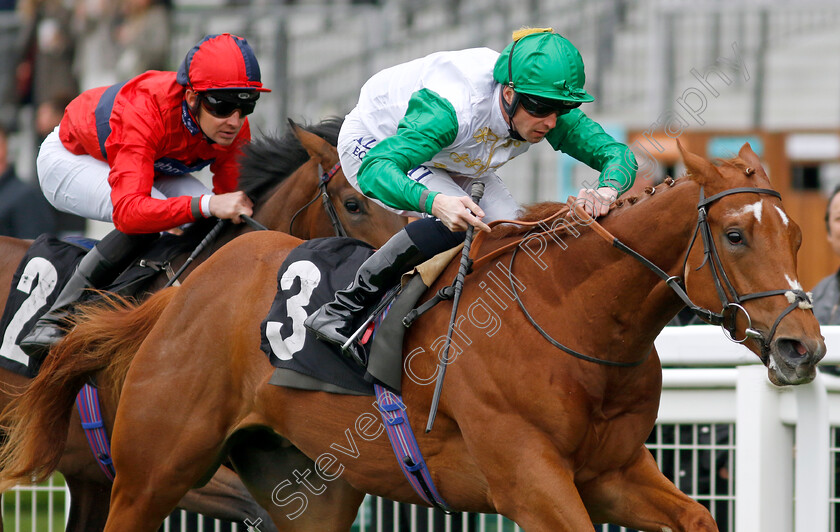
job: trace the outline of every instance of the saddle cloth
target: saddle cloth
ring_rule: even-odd
[[[52,235],[42,234],[32,244],[16,270],[0,323],[2,342],[0,346],[0,367],[31,378],[36,375],[40,367],[40,361],[33,361],[18,347],[18,342],[27,335],[39,317],[50,308],[75,270],[77,265],[86,252],[96,244],[95,240],[83,238],[59,239]],[[165,234],[145,253],[143,258],[133,263],[108,286],[103,288],[106,292],[118,293],[127,297],[144,297],[151,281],[168,263],[172,258],[195,248],[206,232],[197,226],[183,236]]]
[[[319,340],[303,326],[304,320],[322,305],[333,300],[336,291],[347,287],[353,280],[359,267],[374,251],[366,243],[350,238],[332,237],[307,241],[293,250],[279,268],[277,295],[266,318],[261,325],[262,342],[261,347],[276,368],[270,382],[276,385],[294,388],[355,395],[374,395],[374,384],[380,384],[396,392],[400,392],[402,371],[402,341],[406,330],[401,320],[428,288],[422,277],[433,279],[438,275],[423,267],[423,275],[418,274],[404,279],[397,296],[374,321],[373,331],[364,345],[369,355],[368,368],[363,368],[342,355],[339,346]],[[356,327],[361,326],[367,315],[357,317]],[[384,299],[389,299],[394,293],[390,292]],[[448,264],[448,259],[438,262]]]
[[[304,327],[304,320],[316,310],[333,299],[335,292],[350,285],[359,267],[374,251],[370,246],[351,238],[337,237],[310,240],[293,249],[279,269],[277,279],[277,294],[268,315],[261,324],[261,347],[275,367],[293,372],[287,375],[290,387],[310,388],[296,382],[323,381],[323,390],[362,395],[373,393],[372,383],[366,379],[366,371],[342,355],[338,346],[319,340]]]
[[[78,263],[93,243],[73,243],[62,241],[50,235],[40,235],[29,249],[15,272],[6,305],[0,323],[0,329],[3,333],[0,349],[0,367],[31,378],[37,374],[38,364],[30,359],[18,346],[18,341],[26,335],[43,312],[51,307],[63,287],[69,279]]]

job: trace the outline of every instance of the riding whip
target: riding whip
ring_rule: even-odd
[[[172,286],[186,269],[204,249],[214,241],[226,224],[226,220],[218,220],[218,221],[214,227],[213,227],[190,255],[184,263],[173,276],[167,282],[164,286],[164,288]]]
[[[469,253],[474,232],[474,226],[470,225],[467,229],[460,263],[460,267],[453,284],[454,290],[453,305],[446,340],[439,363],[436,384],[425,432],[430,432],[434,423],[438,407],[448,360],[448,355],[454,330],[462,287],[470,265]],[[485,183],[478,181],[472,184],[471,198],[477,205],[484,193]]]

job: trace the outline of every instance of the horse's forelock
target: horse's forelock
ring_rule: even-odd
[[[722,167],[728,167],[736,170],[739,176],[744,176],[751,180],[759,180],[767,183],[755,183],[763,186],[770,185],[769,177],[760,163],[756,164],[751,164],[739,157],[734,157],[729,159],[719,159],[715,161],[717,166]]]
[[[239,188],[256,201],[260,200],[263,196],[283,181],[309,159],[309,155],[291,130],[280,136],[268,134],[254,139],[243,148],[239,163],[240,169]],[[332,145],[336,147],[338,134],[344,118],[330,117],[317,124],[301,126],[305,129],[323,138]]]

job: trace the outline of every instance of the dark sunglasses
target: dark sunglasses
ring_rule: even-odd
[[[205,92],[199,94],[202,104],[207,111],[212,115],[218,118],[226,118],[232,115],[235,111],[239,110],[242,117],[249,115],[254,111],[256,103],[259,98],[259,93],[255,92],[251,92],[231,91],[232,92],[218,93]]]
[[[555,100],[550,100],[539,98],[522,93],[518,93],[520,100],[520,104],[527,113],[537,118],[543,118],[553,114],[560,116],[580,106],[582,102],[571,102]]]

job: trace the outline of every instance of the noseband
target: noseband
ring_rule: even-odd
[[[336,236],[348,236],[331,201],[327,188],[328,183],[335,175],[341,167],[341,163],[337,162],[328,172],[322,172],[318,185],[319,191],[316,196],[295,212],[290,221],[289,228],[289,232],[291,235],[294,222],[298,215],[320,197],[324,208],[334,229]],[[318,169],[323,170],[319,163]]]

